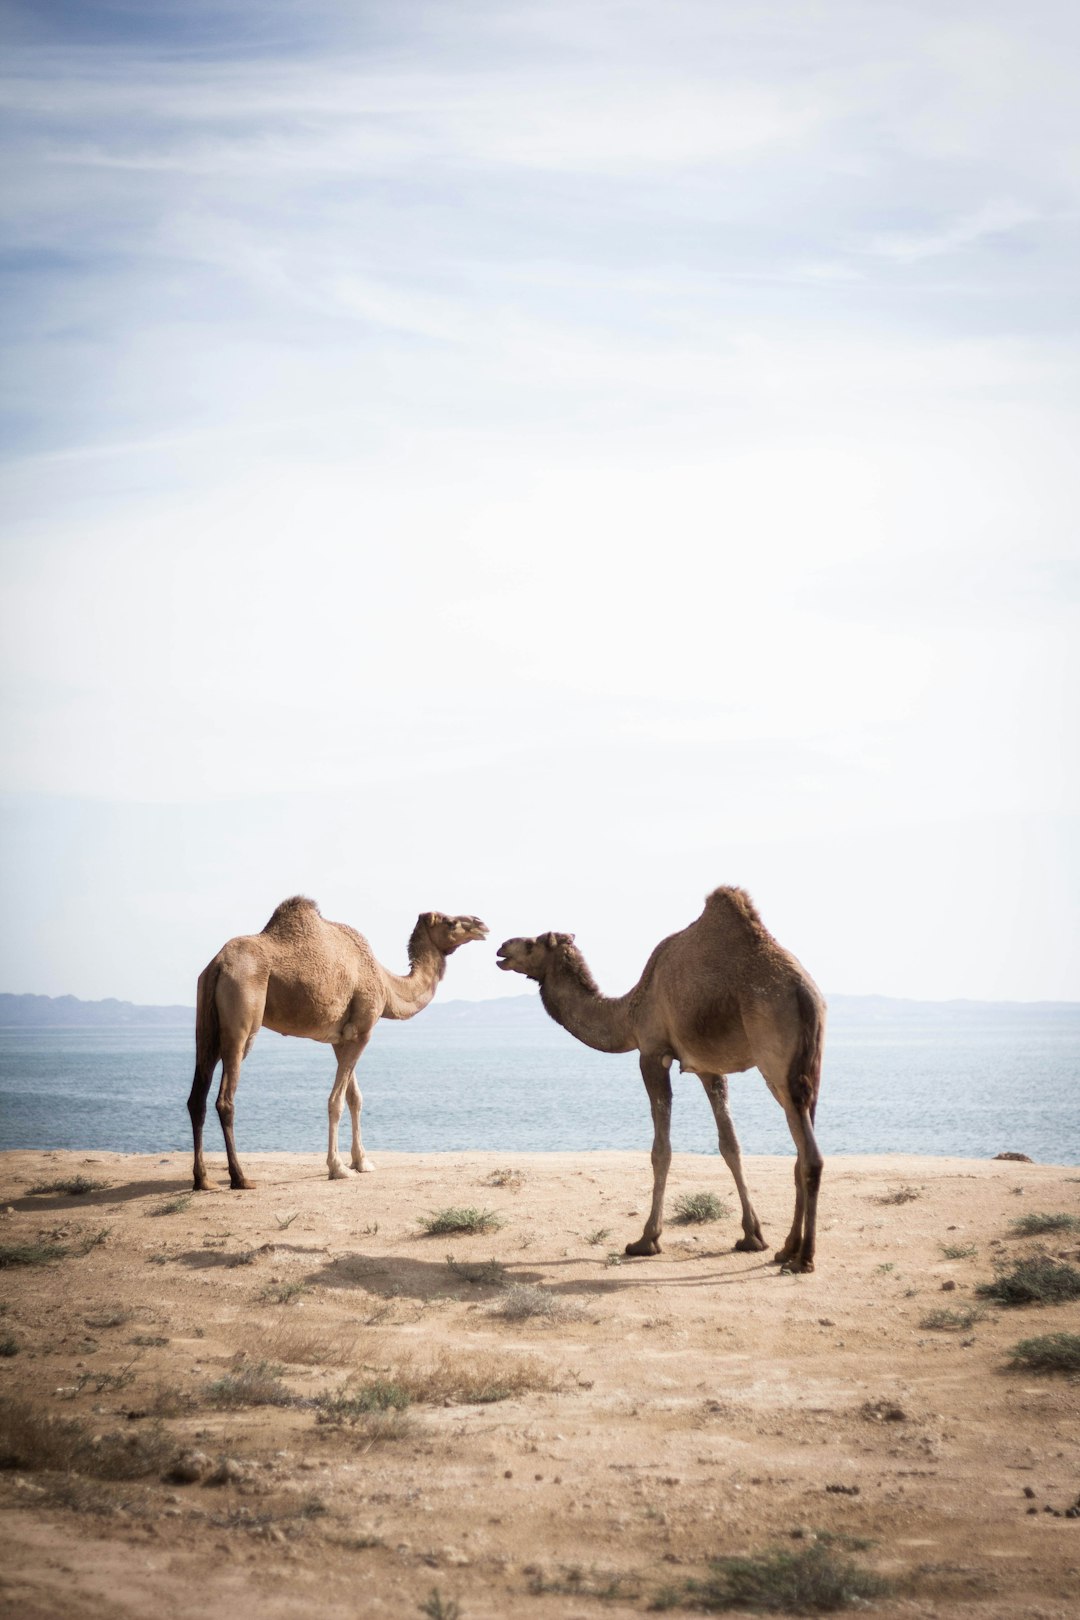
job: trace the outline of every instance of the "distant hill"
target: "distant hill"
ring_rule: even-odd
[[[112,998],[96,1001],[85,1001],[70,995],[55,997],[40,995],[2,993],[0,997],[0,1028],[67,1027],[97,1027],[104,1028],[194,1025],[195,1008],[180,1005],[166,1006],[141,1005]]]
[[[1045,1002],[913,1001],[884,996],[829,996],[830,1022],[833,1033],[876,1025],[916,1024],[957,1028],[983,1026],[1001,1021],[1032,1020],[1044,1026],[1080,1021],[1080,1002]],[[475,1037],[484,1041],[531,1042],[566,1038],[545,1012],[535,991],[520,995],[482,1001],[436,1000],[415,1020],[381,1023],[380,1038],[423,1040],[451,1035]],[[196,1011],[190,1005],[148,1006],[110,998],[89,1002],[74,997],[0,993],[0,1028],[53,1028],[192,1027]]]

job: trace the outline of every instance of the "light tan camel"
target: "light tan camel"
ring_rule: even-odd
[[[498,950],[499,967],[539,981],[542,1002],[552,1018],[585,1044],[606,1053],[638,1051],[654,1125],[652,1204],[641,1239],[626,1246],[626,1254],[649,1255],[660,1252],[664,1195],[670,1160],[671,1062],[701,1078],[717,1124],[720,1151],[733,1176],[741,1202],[743,1237],[734,1247],[755,1252],[767,1247],[743,1178],[739,1145],[728,1109],[728,1074],[757,1066],[784,1112],[796,1147],[794,1222],[775,1259],[788,1271],[813,1271],[817,1196],[823,1163],[812,1129],[819,1086],[825,1019],[825,1001],[799,962],[770,936],[748,895],[739,888],[721,887],[708,896],[702,915],[687,928],[662,941],[653,952],[637,985],[620,999],[603,997],[571,935],[557,933],[507,940]]]
[[[338,1155],[338,1130],[344,1097],[352,1120],[352,1168],[359,1173],[375,1169],[363,1148],[360,1127],[361,1098],[354,1071],[378,1018],[407,1019],[421,1011],[432,999],[446,969],[446,958],[464,943],[485,938],[488,930],[476,917],[423,913],[418,920],[408,943],[409,976],[391,974],[378,963],[366,939],[350,926],[323,919],[314,901],[298,895],[279,905],[260,934],[233,938],[208,965],[198,980],[195,1071],[188,1106],[194,1132],[194,1190],[208,1190],[202,1143],[207,1097],[217,1061],[222,1060],[222,1075],[216,1105],[224,1136],[232,1189],[252,1187],[239,1166],[233,1138],[234,1100],[241,1066],[260,1027],[333,1045],[338,1068],[329,1099],[329,1178],[344,1179],[349,1175]]]

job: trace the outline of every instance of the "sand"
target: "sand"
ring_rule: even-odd
[[[705,1576],[710,1558],[782,1548],[796,1554],[821,1546],[897,1583],[875,1614],[1071,1618],[1080,1604],[1080,1519],[1064,1516],[1080,1493],[1080,1382],[1008,1370],[1008,1350],[1021,1338],[1080,1327],[1076,1306],[983,1309],[975,1285],[1037,1246],[1078,1258],[1076,1233],[1020,1239],[1010,1226],[1024,1212],[1080,1212],[1080,1170],[1031,1164],[885,1156],[832,1158],[825,1167],[815,1273],[782,1276],[765,1256],[732,1252],[738,1221],[668,1226],[661,1257],[626,1260],[621,1247],[640,1233],[650,1185],[647,1154],[375,1154],[377,1173],[332,1183],[309,1155],[241,1155],[258,1188],[233,1194],[213,1158],[214,1192],[176,1201],[190,1186],[188,1158],[18,1151],[0,1156],[0,1244],[60,1243],[65,1258],[1,1271],[1,1392],[27,1420],[79,1420],[71,1473],[46,1469],[29,1453],[0,1473],[0,1607],[24,1620],[117,1616],[374,1616],[549,1617],[642,1615],[661,1592]],[[791,1217],[791,1159],[748,1158],[748,1180],[768,1236],[778,1244]],[[417,1218],[453,1206],[494,1210],[504,1224],[486,1235],[424,1236]],[[686,1193],[731,1190],[720,1160],[684,1155],[674,1160],[667,1211]],[[98,1481],[96,1458],[125,1446],[161,1456],[144,1478]],[[25,1189],[78,1175],[108,1184],[80,1197]],[[357,1413],[356,1393],[373,1386],[409,1409]],[[286,1404],[219,1407],[260,1380]]]

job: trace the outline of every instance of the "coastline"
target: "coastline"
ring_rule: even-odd
[[[1040,1247],[1077,1255],[1075,1231],[1039,1241],[1015,1235],[1012,1222],[1030,1211],[1080,1212],[1076,1167],[906,1155],[835,1155],[825,1161],[815,1273],[781,1276],[765,1255],[732,1252],[739,1229],[731,1179],[718,1157],[674,1156],[663,1254],[645,1261],[622,1256],[649,1203],[648,1151],[374,1153],[376,1174],[330,1183],[319,1155],[241,1152],[256,1190],[230,1193],[221,1152],[210,1147],[211,1192],[188,1199],[190,1156],[13,1150],[0,1154],[0,1244],[54,1243],[68,1252],[51,1263],[3,1270],[4,1328],[19,1347],[2,1365],[4,1394],[34,1415],[81,1422],[89,1436],[165,1434],[175,1449],[202,1452],[206,1476],[186,1485],[152,1474],[117,1485],[90,1479],[95,1507],[56,1474],[32,1465],[0,1472],[6,1596],[27,1620],[171,1612],[185,1620],[226,1601],[239,1620],[307,1613],[315,1581],[322,1615],[415,1614],[434,1587],[469,1620],[494,1620],[526,1601],[538,1619],[592,1613],[603,1582],[608,1615],[641,1614],[660,1588],[703,1575],[710,1557],[840,1537],[864,1546],[856,1561],[898,1584],[875,1614],[1066,1617],[1076,1602],[1077,1523],[1058,1516],[1076,1499],[1075,1455],[1080,1439],[1075,1383],[1004,1370],[1018,1339],[1077,1327],[1075,1306],[987,1307],[975,1290],[1001,1266]],[[329,1397],[375,1378],[413,1380],[419,1390],[398,1438],[319,1418]],[[745,1156],[746,1179],[770,1241],[780,1243],[791,1215],[791,1156]],[[265,1360],[278,1365],[288,1404],[218,1408],[206,1391]],[[451,1206],[491,1210],[503,1224],[481,1236],[424,1237],[419,1218]],[[672,1221],[679,1196],[708,1188],[736,1212],[705,1226]],[[467,1375],[484,1368],[511,1387],[503,1399],[470,1399]],[[77,1176],[108,1184],[79,1197],[25,1188]],[[533,1313],[506,1315],[510,1286],[532,1291]]]

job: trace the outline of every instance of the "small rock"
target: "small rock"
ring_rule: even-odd
[[[225,1457],[221,1459],[217,1467],[207,1480],[207,1484],[213,1486],[220,1486],[241,1481],[244,1477],[245,1472],[241,1464],[232,1458]]]
[[[1034,1499],[1036,1495],[1035,1490],[1029,1486],[1025,1486],[1023,1489],[1024,1496],[1029,1499]]]
[[[950,1278],[943,1281],[941,1285],[941,1291],[955,1291],[957,1287],[957,1282],[953,1279]]]
[[[167,1483],[192,1484],[202,1479],[210,1466],[210,1460],[202,1451],[189,1451],[180,1454],[163,1477]]]
[[[994,1156],[996,1161],[1008,1161],[1028,1163],[1034,1162],[1029,1156],[1023,1153],[1011,1151],[1003,1151]]]

